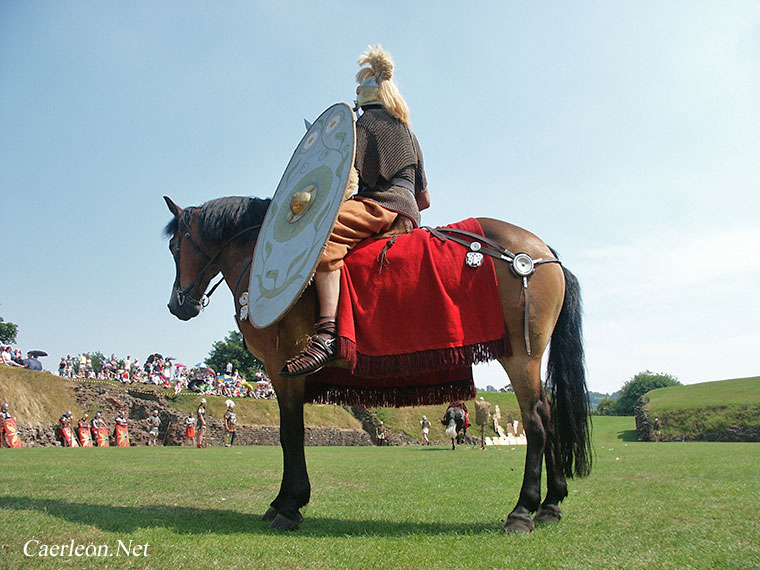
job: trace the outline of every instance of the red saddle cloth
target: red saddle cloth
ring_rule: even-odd
[[[422,228],[396,238],[365,240],[347,255],[341,274],[341,291],[338,314],[338,355],[348,362],[349,369],[329,367],[306,378],[306,401],[347,405],[382,406],[432,405],[475,398],[475,389],[472,374],[472,364],[512,355],[505,328],[492,257],[484,255],[482,266],[474,268],[465,264],[466,248],[451,241],[442,241]],[[482,235],[482,229],[477,220],[471,218],[449,226]]]

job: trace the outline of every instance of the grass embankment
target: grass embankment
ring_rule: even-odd
[[[75,418],[81,417],[84,412],[78,404],[73,391],[73,383],[64,380],[50,373],[1,366],[0,371],[0,401],[9,403],[10,410],[20,423],[35,425],[56,423],[65,411],[70,410]]]
[[[648,401],[647,408],[650,418],[659,417],[662,425],[663,436],[667,439],[685,438],[692,439],[702,437],[706,434],[720,432],[733,428],[760,428],[760,376],[740,379],[726,380],[656,389],[647,394]]]
[[[4,483],[0,488],[0,520],[3,530],[0,568],[228,568],[381,569],[504,568],[706,568],[760,568],[760,519],[755,515],[760,496],[760,446],[748,443],[692,443],[668,445],[635,442],[633,418],[594,417],[596,462],[590,478],[569,482],[570,496],[562,505],[566,517],[557,525],[538,529],[529,536],[505,536],[500,533],[503,520],[516,502],[522,477],[525,448],[460,446],[455,452],[445,447],[313,447],[307,449],[313,499],[304,512],[306,519],[300,531],[277,534],[259,519],[280,486],[282,454],[273,446],[195,449],[188,447],[0,450]],[[148,544],[146,557],[60,558],[24,557],[23,545],[32,538],[43,544],[108,545],[115,553],[118,541]],[[39,553],[39,544],[31,543],[31,553]]]
[[[8,402],[12,413],[20,423],[35,425],[56,423],[64,411],[71,410],[76,419],[86,411],[92,414],[97,410],[83,410],[77,402],[74,389],[81,381],[64,379],[50,373],[4,367],[0,369],[0,400]],[[234,398],[239,424],[279,426],[278,406],[276,400],[259,400],[244,398]],[[346,429],[362,429],[362,424],[348,411],[340,406],[306,405],[305,410],[305,424],[312,427],[331,426]],[[126,385],[113,381],[98,381],[112,390],[121,391],[137,390],[166,396],[166,404],[184,413],[195,413],[201,396],[184,392],[177,396],[170,390],[143,384]],[[221,418],[226,410],[226,397],[204,396],[207,400],[207,407],[212,417]]]

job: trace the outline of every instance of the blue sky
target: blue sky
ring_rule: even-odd
[[[303,131],[303,117],[313,119],[330,104],[353,99],[357,56],[370,44],[382,43],[396,59],[396,79],[411,108],[413,126],[423,148],[433,204],[422,220],[432,226],[475,216],[499,217],[533,231],[558,250],[565,264],[579,277],[584,292],[586,345],[590,389],[611,393],[640,370],[666,371],[687,383],[758,374],[760,247],[760,4],[756,2],[386,2],[382,9],[353,2],[97,2],[0,0],[0,242],[5,252],[0,277],[0,316],[20,325],[19,346],[50,351],[49,368],[63,355],[95,350],[143,358],[155,350],[193,364],[234,327],[232,297],[220,288],[205,312],[189,323],[178,322],[166,309],[175,267],[160,233],[169,216],[161,195],[190,206],[224,195],[271,196]],[[498,365],[476,367],[476,384],[503,386],[507,378]]]

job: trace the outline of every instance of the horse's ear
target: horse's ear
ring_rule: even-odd
[[[182,213],[182,209],[171,200],[168,196],[163,196],[164,199],[169,209],[174,216],[177,217]]]

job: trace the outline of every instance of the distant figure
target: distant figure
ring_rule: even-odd
[[[484,432],[485,426],[488,422],[490,413],[490,402],[486,402],[482,396],[481,398],[475,402],[476,414],[476,424],[480,426],[480,433],[481,445],[480,449],[485,449],[485,445]]]
[[[28,352],[27,357],[24,361],[24,367],[30,370],[40,371],[44,370],[41,361]]]
[[[3,403],[0,407],[0,447],[16,448],[20,448],[23,446],[19,436],[15,418],[10,414],[8,403]]]
[[[378,446],[382,446],[386,444],[386,435],[384,423],[383,424],[382,420],[376,428],[376,437]]]
[[[127,420],[120,414],[115,419],[115,427],[113,435],[115,445],[119,447],[129,447],[130,445],[128,427]]]
[[[160,421],[159,415],[157,410],[154,410],[151,416],[148,417],[146,421],[149,429],[149,436],[147,446],[156,446],[159,433]]]
[[[430,429],[431,423],[424,414],[420,422],[423,438],[423,445],[430,445],[429,436]]]
[[[195,427],[196,419],[189,414],[185,419],[185,425],[186,429],[185,438],[185,445],[193,445],[195,437]]]
[[[197,447],[200,448],[206,447],[203,441],[206,432],[207,424],[206,416],[207,414],[205,404],[206,406],[206,398],[201,398],[197,411]]]
[[[79,441],[81,447],[93,447],[92,436],[90,427],[89,414],[86,414],[78,421],[77,434]]]
[[[22,367],[13,360],[13,348],[9,345],[1,350],[3,351],[0,353],[0,361],[5,365],[15,367]]]
[[[226,441],[225,446],[230,448],[233,444],[236,437],[237,422],[236,415],[234,411],[235,403],[231,400],[226,400],[227,410],[224,415],[224,425],[226,432]]]
[[[99,447],[109,447],[108,426],[102,416],[102,412],[98,411],[93,419],[91,423],[91,430],[94,442]]]
[[[661,424],[659,418],[656,416],[653,423],[654,435],[654,441],[656,442],[660,442],[661,440]]]

